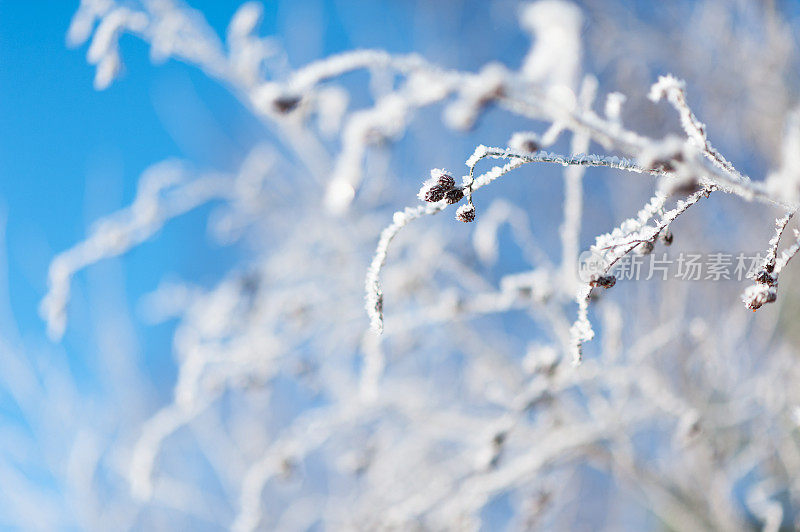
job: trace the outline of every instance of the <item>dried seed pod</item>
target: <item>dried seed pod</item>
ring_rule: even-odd
[[[452,175],[441,169],[431,169],[431,176],[432,180],[435,180],[437,184],[447,190],[451,189],[455,187],[455,181]]]
[[[536,141],[532,139],[528,139],[522,144],[522,148],[527,152],[532,153],[539,151],[540,147]]]
[[[682,153],[677,153],[670,158],[657,159],[652,163],[653,169],[669,173],[674,172],[676,169],[677,164],[675,163],[680,163],[684,162],[684,157]]]
[[[448,190],[445,194],[445,198],[448,204],[454,204],[459,202],[464,196],[463,190],[459,188],[455,188]]]
[[[651,253],[654,249],[654,243],[650,241],[644,241],[640,245],[636,247],[636,252],[641,255],[647,255]]]
[[[518,132],[513,135],[509,142],[509,147],[520,152],[535,153],[541,149],[541,142],[537,134],[526,132]]]
[[[673,233],[668,230],[664,233],[663,237],[664,245],[669,246],[673,243],[674,237]]]
[[[698,179],[694,176],[683,176],[677,175],[663,180],[663,189],[664,193],[671,197],[685,198],[701,190],[702,186]]]
[[[275,98],[272,103],[274,110],[279,113],[285,114],[295,109],[299,104],[301,100],[301,97],[296,95],[286,94],[287,95],[282,95]]]
[[[754,276],[754,280],[759,283],[765,284],[769,286],[775,286],[777,283],[775,278],[770,274],[766,268],[761,270]]]
[[[456,219],[462,222],[468,223],[474,221],[475,217],[475,209],[473,204],[469,203],[459,207],[456,213]]]
[[[444,198],[447,189],[436,184],[427,183],[423,185],[418,194],[419,199],[428,202],[434,203],[440,201]]]
[[[592,280],[591,283],[594,286],[598,286],[607,289],[613,287],[616,283],[616,277],[613,275],[601,275]]]
[[[742,296],[742,300],[749,309],[755,311],[765,304],[774,302],[777,298],[777,293],[774,287],[758,283],[747,288]]]

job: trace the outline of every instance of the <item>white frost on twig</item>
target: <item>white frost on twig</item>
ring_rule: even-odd
[[[471,171],[479,161],[485,158],[512,159],[502,167],[497,166],[475,178],[468,187],[473,192],[526,163],[539,162],[558,164],[566,167],[570,166],[605,167],[625,170],[637,173],[649,173],[661,176],[661,171],[645,169],[626,159],[613,156],[609,157],[579,154],[572,157],[544,152],[533,154],[525,154],[508,149],[492,148],[480,144],[466,162]],[[381,271],[385,263],[389,245],[400,230],[413,220],[428,215],[437,213],[447,207],[447,201],[443,200],[438,203],[405,209],[394,213],[392,223],[383,230],[365,280],[366,306],[372,329],[380,334],[383,330],[383,309],[384,301],[380,278]]]
[[[685,87],[685,82],[670,75],[660,77],[651,88],[649,97],[652,101],[656,102],[663,98],[667,99],[672,106],[678,111],[682,126],[689,140],[699,148],[708,159],[719,168],[731,174],[739,181],[750,181],[746,177],[739,173],[732,164],[728,161],[712,146],[707,137],[705,124],[699,121],[690,108],[686,100]]]

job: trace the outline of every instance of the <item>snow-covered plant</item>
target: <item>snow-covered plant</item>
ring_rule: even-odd
[[[800,203],[799,118],[786,94],[798,89],[782,75],[792,65],[792,26],[758,2],[680,4],[686,18],[631,32],[625,2],[583,10],[563,0],[542,0],[509,8],[531,43],[520,64],[491,62],[476,70],[449,68],[419,55],[355,49],[289,70],[276,41],[259,35],[260,3],[244,3],[220,38],[197,11],[176,0],[82,0],[68,33],[70,45],[87,44],[97,89],[107,88],[121,71],[120,37],[129,34],[148,43],[153,61],[176,59],[196,67],[225,87],[279,140],[254,144],[240,166],[227,172],[193,170],[190,162],[160,162],[142,176],[132,205],[96,224],[87,239],[54,258],[41,311],[53,339],[65,334],[72,279],[83,269],[151,240],[170,220],[206,203],[215,206],[209,229],[220,241],[245,247],[248,258],[209,290],[189,283],[165,283],[143,303],[153,319],[177,319],[174,346],[177,374],[173,396],[140,424],[127,424],[124,410],[101,420],[82,420],[66,482],[89,505],[77,524],[89,528],[324,529],[576,529],[607,529],[746,530],[755,521],[768,530],[791,525],[800,513],[797,350],[791,345],[791,314],[752,318],[726,283],[619,282],[614,270],[625,258],[672,249],[713,252],[724,246],[743,252],[770,233],[763,217],[781,217],[743,300],[749,309],[796,298],[790,282],[778,283],[800,240],[779,253],[780,241]],[[719,146],[751,141],[746,131],[783,127],[768,118],[788,116],[782,147],[752,148],[775,168],[764,179],[750,178],[711,144],[709,130],[688,104],[698,94],[725,99],[729,93],[715,88],[715,48],[745,56],[752,69],[726,82],[759,101],[739,107],[718,103],[738,126]],[[629,80],[624,73],[651,72],[653,63],[687,73],[685,82],[671,75]],[[371,90],[368,103],[353,89],[355,72],[366,72]],[[580,254],[591,241],[592,276],[579,275]],[[588,71],[616,63],[619,80]],[[749,21],[727,27],[716,22],[723,13]],[[430,217],[451,208],[459,223]],[[680,34],[672,47],[648,39]],[[673,52],[685,43],[701,43],[691,54]],[[443,169],[466,159],[465,175]],[[725,231],[715,228],[713,218],[727,212]]]

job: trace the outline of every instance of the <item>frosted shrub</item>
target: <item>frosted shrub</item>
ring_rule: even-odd
[[[588,519],[601,529],[745,530],[755,521],[769,531],[794,521],[799,503],[797,427],[797,356],[773,314],[756,323],[723,284],[620,283],[613,268],[632,254],[656,254],[667,245],[702,246],[714,230],[699,208],[742,210],[728,236],[741,249],[767,234],[760,211],[779,218],[763,264],[742,297],[751,310],[783,299],[779,276],[800,247],[800,238],[779,252],[782,236],[799,204],[798,122],[782,92],[765,103],[776,116],[789,116],[782,146],[767,151],[776,169],[759,181],[739,170],[710,142],[708,130],[689,106],[695,86],[668,74],[651,79],[647,102],[642,84],[608,88],[583,67],[588,57],[602,62],[609,43],[583,43],[584,27],[607,24],[602,36],[613,41],[627,30],[616,3],[587,15],[567,1],[545,0],[519,6],[519,24],[532,43],[520,66],[490,63],[474,72],[443,68],[416,54],[394,55],[378,50],[353,50],[283,73],[273,65],[281,52],[273,40],[258,36],[261,4],[245,3],[233,16],[224,39],[215,34],[199,13],[177,1],[82,0],[69,31],[70,45],[87,43],[99,90],[109,86],[121,70],[120,35],[129,34],[149,43],[153,60],[177,59],[195,66],[226,87],[287,146],[255,145],[240,167],[227,173],[196,173],[175,162],[157,164],[142,177],[133,205],[99,222],[86,240],[54,258],[42,310],[52,338],[60,338],[67,324],[70,283],[75,274],[100,260],[117,256],[153,237],[171,219],[215,201],[210,231],[226,243],[248,238],[261,244],[210,291],[179,283],[166,284],[144,301],[152,317],[179,320],[173,347],[178,371],[173,397],[141,425],[116,427],[122,436],[106,443],[111,454],[83,463],[92,470],[79,496],[113,499],[115,528],[168,521],[176,528],[200,521],[209,528],[474,529],[489,527],[571,529]],[[766,13],[738,35],[696,29],[724,5],[713,1],[697,7],[689,24],[679,20],[685,41],[747,39],[747,53],[786,65],[791,27]],[[412,128],[432,106],[453,137],[475,140],[473,153],[459,153],[437,132],[437,145],[427,150]],[[508,144],[486,147],[481,120],[500,111],[528,130],[502,132]],[[392,151],[395,143],[410,143],[431,170],[428,180],[412,178]],[[363,106],[340,78],[353,71],[368,72],[372,100]],[[760,99],[762,82],[793,90],[756,63],[741,85]],[[635,39],[616,44],[635,61],[670,51]],[[543,199],[537,187],[552,182],[555,168],[563,168],[563,194]],[[579,275],[579,258],[590,235],[595,268],[588,278]],[[610,192],[603,201],[584,182],[591,173],[608,180]],[[663,101],[670,106],[678,133],[657,130]],[[130,490],[102,491],[99,473],[123,478]],[[697,59],[697,92],[714,98],[709,78]],[[104,529],[113,517],[98,510],[80,524]],[[463,176],[433,167],[466,160]],[[429,217],[452,208],[459,224]],[[512,179],[523,193],[503,194]],[[772,37],[761,43],[758,32],[767,26]],[[758,205],[760,210],[744,210],[741,201]],[[761,129],[766,113],[750,122]]]

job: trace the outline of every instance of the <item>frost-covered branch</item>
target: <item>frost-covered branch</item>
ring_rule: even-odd
[[[749,180],[744,176],[712,146],[707,137],[705,124],[699,121],[687,103],[685,91],[685,82],[670,75],[660,77],[651,88],[649,97],[654,103],[665,97],[669,102],[679,113],[682,126],[689,140],[702,150],[703,154],[719,168],[728,172],[742,181]]]
[[[477,190],[517,168],[525,164],[537,162],[557,164],[567,167],[571,166],[588,167],[605,167],[624,170],[636,173],[648,173],[654,175],[664,175],[663,170],[642,168],[629,160],[613,156],[608,157],[580,154],[572,156],[566,156],[542,151],[534,154],[526,154],[509,149],[494,148],[480,145],[466,161],[470,174],[464,180],[464,189],[468,198]],[[409,207],[394,214],[392,224],[386,227],[382,232],[365,281],[366,297],[366,306],[372,329],[380,334],[383,330],[383,307],[384,301],[380,278],[381,271],[385,263],[390,243],[401,229],[413,220],[443,211],[449,204],[447,199],[439,199],[434,203],[417,207]],[[483,158],[512,159],[502,167],[496,167],[474,178],[472,176],[475,167]]]
[[[121,70],[124,34],[148,43],[153,60],[178,59],[201,70],[233,94],[264,128],[272,148],[254,148],[241,168],[222,173],[156,166],[174,178],[153,185],[145,173],[132,205],[104,219],[78,244],[54,259],[42,308],[53,336],[63,333],[71,279],[82,270],[155,237],[167,221],[211,201],[210,234],[237,250],[220,249],[235,264],[214,282],[165,282],[139,306],[149,319],[173,321],[171,394],[128,383],[129,395],[102,402],[102,416],[74,416],[54,394],[61,386],[1,348],[6,384],[25,411],[87,420],[68,467],[74,499],[98,502],[77,528],[107,528],[111,525],[275,529],[487,528],[570,529],[593,513],[595,492],[585,473],[602,474],[605,499],[642,529],[656,521],[679,530],[747,530],[754,518],[773,528],[792,518],[800,490],[784,473],[800,468],[792,439],[797,427],[797,355],[778,324],[759,321],[723,302],[721,283],[651,283],[639,290],[615,290],[615,267],[628,253],[646,253],[672,240],[670,230],[691,222],[680,245],[704,245],[717,229],[702,218],[678,218],[710,193],[720,197],[707,210],[732,208],[721,195],[784,208],[768,248],[767,300],[779,273],[800,249],[800,238],[781,253],[778,244],[797,205],[798,116],[790,116],[777,169],[764,180],[746,178],[708,140],[705,127],[687,103],[686,86],[704,102],[748,101],[756,77],[768,76],[771,84],[753,93],[753,108],[781,109],[781,62],[793,49],[777,18],[767,39],[739,27],[720,24],[726,51],[741,41],[741,54],[760,53],[735,82],[724,76],[725,90],[713,89],[716,69],[674,64],[684,54],[667,52],[651,31],[645,39],[604,4],[584,16],[577,6],[558,0],[545,0],[524,6],[517,20],[532,43],[520,66],[491,61],[470,71],[441,68],[420,54],[394,54],[379,50],[350,50],[292,69],[276,37],[258,35],[264,7],[249,1],[239,8],[220,37],[198,12],[175,0],[83,0],[67,37],[74,46],[86,41],[98,88],[106,87]],[[582,68],[602,55],[611,75],[616,63],[656,78],[647,64],[696,73],[685,82],[662,77],[650,91],[677,109],[683,134],[655,137],[651,105],[605,74],[597,80]],[[435,168],[420,190],[420,204],[400,210],[412,163],[433,166],[463,155],[463,141],[510,137],[507,147],[477,146],[462,177]],[[563,166],[563,203],[538,198],[548,182],[515,182],[515,196],[481,189],[528,163]],[[739,130],[719,126],[721,147],[763,132],[768,119],[727,108]],[[744,209],[724,218],[731,245],[745,245],[744,230],[756,218]],[[588,279],[578,275],[578,253],[588,236],[601,266]],[[0,490],[20,502],[15,465],[0,460]],[[681,19],[681,37],[698,30],[702,43],[715,42],[707,19]],[[459,224],[446,226],[427,217],[452,206]],[[113,327],[99,326],[106,352],[121,342]],[[607,191],[583,180],[598,169],[614,183]],[[584,343],[596,335],[596,348],[575,371]],[[436,34],[462,41],[483,26],[450,35],[440,23]],[[50,409],[26,400],[40,383]],[[776,145],[764,142],[759,156],[772,161]],[[142,398],[141,413],[127,413],[130,397]],[[619,517],[599,515],[606,528],[619,529]],[[102,365],[97,380],[119,388]],[[477,168],[486,158],[502,161],[485,172]],[[131,376],[149,358],[115,373]],[[591,325],[595,295],[600,326]],[[720,118],[705,104],[709,125]],[[641,174],[627,180],[612,170]],[[384,303],[393,309],[384,328]],[[364,320],[364,290],[371,328]]]
[[[188,171],[178,162],[167,162],[151,168],[142,176],[136,198],[131,206],[96,224],[90,236],[83,242],[55,257],[50,267],[48,278],[48,292],[41,304],[40,311],[47,323],[51,338],[58,339],[63,335],[66,324],[66,308],[69,298],[72,277],[87,266],[108,258],[118,256],[146,241],[162,228],[166,222],[214,199],[230,198],[232,194],[230,179],[220,175],[209,175],[191,179]]]
[[[649,250],[658,237],[682,214],[701,199],[707,197],[712,190],[713,186],[707,186],[683,200],[679,200],[674,208],[661,214],[660,219],[653,225],[646,225],[648,220],[663,208],[666,197],[662,195],[655,195],[639,213],[636,219],[630,219],[610,233],[598,236],[590,251],[594,256],[602,259],[601,267],[593,269],[593,278],[579,288],[576,297],[578,304],[578,317],[571,330],[573,364],[577,365],[582,362],[583,344],[594,337],[594,332],[588,317],[588,311],[592,291],[597,285],[609,289],[614,283],[616,278],[608,275],[615,264],[622,258],[637,248],[648,246]]]

